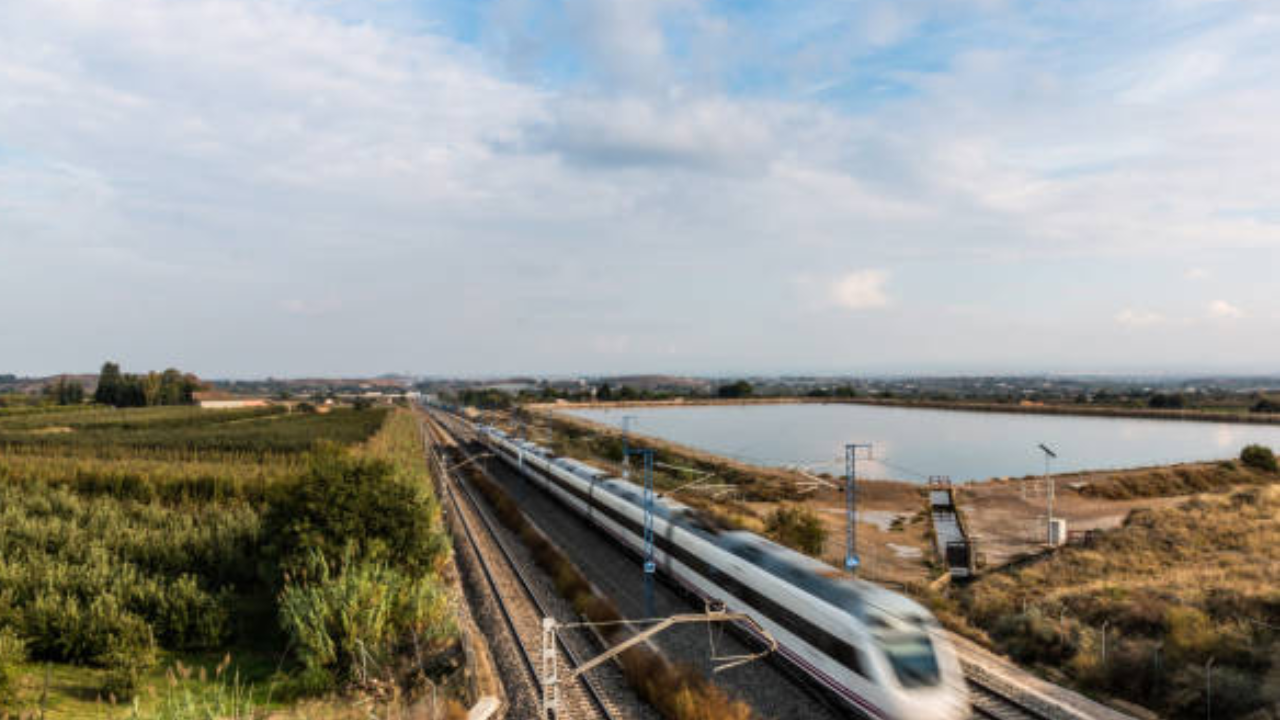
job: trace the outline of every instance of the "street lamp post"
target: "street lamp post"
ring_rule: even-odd
[[[1041,443],[1038,448],[1044,453],[1045,467],[1044,477],[1045,481],[1046,502],[1047,512],[1046,541],[1050,547],[1054,546],[1053,529],[1053,519],[1054,486],[1052,478],[1050,475],[1050,460],[1057,457],[1057,454],[1045,444]]]

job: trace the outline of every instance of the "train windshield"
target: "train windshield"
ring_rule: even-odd
[[[894,632],[877,635],[877,640],[884,651],[901,685],[905,688],[913,688],[933,686],[940,682],[940,670],[932,643],[928,635],[922,632]]]

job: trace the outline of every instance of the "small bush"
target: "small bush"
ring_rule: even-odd
[[[1021,662],[1060,665],[1071,659],[1078,652],[1080,640],[1078,628],[1072,625],[1063,626],[1037,613],[1020,613],[1004,616],[998,620],[992,630],[992,635],[1003,643],[1012,655]]]
[[[1260,470],[1270,472],[1277,472],[1279,468],[1274,453],[1270,448],[1255,444],[1244,447],[1239,458],[1244,465]]]
[[[771,513],[767,521],[766,530],[770,537],[787,546],[813,556],[820,555],[824,547],[827,535],[827,531],[816,514],[809,510],[801,508],[781,508]]]
[[[12,629],[0,627],[0,706],[12,700],[14,689],[14,685],[19,675],[21,665],[26,659],[26,648],[23,642]]]
[[[1280,402],[1267,398],[1261,398],[1250,409],[1251,412],[1258,413],[1280,413]]]

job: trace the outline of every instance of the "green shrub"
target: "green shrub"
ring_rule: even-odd
[[[1253,444],[1243,448],[1240,458],[1242,463],[1249,467],[1269,472],[1277,472],[1278,468],[1277,461],[1273,452],[1270,448],[1261,445]]]
[[[14,691],[14,686],[20,672],[20,666],[26,659],[26,650],[24,642],[11,628],[0,627],[0,706],[12,699]]]
[[[338,682],[366,683],[394,678],[396,655],[411,647],[426,666],[437,663],[452,646],[457,631],[445,589],[435,578],[407,576],[385,565],[355,560],[348,551],[334,571],[320,552],[312,552],[302,574],[287,583],[279,599],[280,622],[292,641],[297,656],[310,677],[329,677],[331,687]]]
[[[1017,660],[1027,663],[1042,663],[1052,665],[1060,665],[1071,659],[1078,651],[1080,642],[1079,629],[1073,624],[1059,624],[1038,613],[1032,612],[1007,615],[997,620],[991,632]]]
[[[825,544],[827,532],[819,517],[811,511],[803,508],[781,508],[771,513],[767,520],[766,530],[770,537],[787,546],[813,556],[819,556]]]
[[[307,565],[309,551],[319,550],[329,562],[337,559],[351,546],[361,560],[386,563],[417,573],[435,572],[448,557],[449,542],[437,523],[438,512],[435,500],[424,483],[414,481],[411,474],[388,461],[357,457],[333,445],[323,444],[312,453],[308,470],[296,479],[282,482],[271,488],[263,532],[272,544],[271,551],[286,570]]]

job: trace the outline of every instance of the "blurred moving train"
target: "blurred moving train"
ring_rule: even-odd
[[[653,554],[657,569],[686,590],[710,602],[722,603],[727,609],[748,613],[776,639],[781,656],[860,715],[874,718],[948,720],[969,717],[970,710],[960,663],[935,618],[920,604],[880,586],[843,575],[834,568],[749,532],[721,530],[695,509],[671,499],[653,499]],[[617,541],[639,554],[644,549],[644,489],[576,459],[558,457],[542,446],[514,438],[496,428],[478,424],[476,430],[483,443],[499,457]]]

